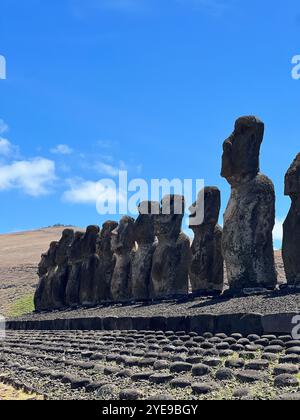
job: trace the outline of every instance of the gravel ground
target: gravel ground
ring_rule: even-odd
[[[63,332],[45,331],[11,332],[7,334],[6,340],[0,343],[0,383],[12,386],[16,389],[41,395],[50,400],[62,399],[67,400],[135,400],[139,399],[160,400],[230,400],[247,399],[251,400],[300,399],[299,377],[300,359],[300,341],[295,341],[289,336],[258,336],[252,335],[245,338],[238,334],[233,334],[229,337],[224,334],[204,334],[200,336],[195,333],[147,331],[117,331],[107,332],[84,331]]]
[[[50,312],[48,313],[30,314],[18,319],[27,320],[48,320],[58,318],[60,319],[94,317],[103,317],[120,316],[124,317],[147,316],[173,316],[196,315],[205,313],[216,314],[247,313],[258,313],[263,314],[286,313],[297,312],[300,307],[300,292],[285,290],[279,291],[269,292],[262,295],[238,297],[239,298],[201,298],[191,299],[184,302],[180,301],[172,301],[153,304],[112,305],[112,306],[81,309]]]

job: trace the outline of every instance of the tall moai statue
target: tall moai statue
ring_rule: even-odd
[[[184,215],[185,202],[183,196],[177,195],[167,195],[162,199],[160,210],[160,214],[154,217],[155,223],[155,232],[158,239],[158,244],[154,253],[153,258],[151,280],[151,290],[153,299],[158,299],[183,296],[188,294],[189,283],[188,278],[191,259],[190,238],[181,231],[182,222]]]
[[[58,243],[57,241],[50,243],[50,247],[47,253],[42,254],[38,269],[39,283],[34,296],[34,307],[37,312],[49,309],[52,305],[52,290],[50,282],[51,277],[50,273],[56,269],[55,256]]]
[[[118,226],[118,223],[114,221],[108,221],[103,224],[98,243],[97,250],[97,255],[99,256],[100,262],[97,275],[98,279],[96,287],[96,296],[98,303],[112,300],[111,291],[111,283],[115,265],[115,261],[111,245],[112,233]]]
[[[66,290],[68,280],[69,270],[68,256],[69,248],[73,242],[74,236],[74,230],[70,229],[65,229],[62,234],[62,238],[60,240],[57,245],[55,256],[55,261],[56,267],[54,271],[50,275],[50,280],[52,291],[52,307],[49,309],[60,309],[66,306],[65,298]]]
[[[264,123],[254,116],[246,116],[238,119],[235,124],[235,129],[232,135],[223,143],[222,175],[231,184],[231,196],[224,217],[224,224],[222,244],[223,255],[226,265],[229,284],[231,290],[275,288],[277,282],[274,257],[272,233],[275,222],[275,195],[273,183],[264,175],[259,172],[259,153],[264,134]]]
[[[134,256],[132,267],[132,299],[138,301],[146,301],[150,299],[151,274],[153,257],[157,244],[155,240],[154,219],[154,214],[159,212],[159,203],[155,203],[150,201],[144,201],[138,206],[139,215],[135,223],[135,239],[138,245],[138,248]]]
[[[90,306],[98,304],[97,293],[97,284],[100,280],[98,276],[99,272],[100,259],[96,252],[99,239],[100,229],[98,226],[88,226],[85,234],[82,240],[82,262],[80,274],[79,303],[82,305]]]
[[[117,228],[113,230],[111,242],[112,250],[114,252],[115,264],[111,285],[111,294],[113,301],[122,302],[130,300],[132,296],[132,287],[131,283],[132,269],[132,262],[134,257],[135,233],[135,219],[125,216],[121,219]]]
[[[192,260],[189,273],[193,294],[212,293],[222,293],[224,284],[224,263],[222,255],[222,229],[218,224],[219,215],[221,203],[221,197],[220,190],[215,187],[207,187],[199,193],[197,201],[191,208],[190,227],[194,233],[194,239],[192,245]],[[202,214],[203,220],[196,221]]]
[[[84,232],[76,232],[74,238],[73,242],[69,248],[68,254],[69,268],[69,273],[67,285],[66,290],[66,305],[69,307],[75,307],[79,305],[79,295],[80,283],[81,269],[83,261],[83,244]]]
[[[288,285],[292,287],[300,287],[300,154],[298,154],[286,174],[285,179],[285,195],[290,196],[291,200],[291,207],[287,217],[283,225],[283,239],[282,254]]]

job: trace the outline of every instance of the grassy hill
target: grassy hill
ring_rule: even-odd
[[[33,295],[38,281],[37,268],[42,253],[46,251],[49,247],[50,242],[60,239],[64,226],[55,226],[34,231],[30,231],[10,234],[0,235],[0,314],[5,316],[10,315],[14,316],[32,310],[33,306]]]

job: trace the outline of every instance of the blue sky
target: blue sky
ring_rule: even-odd
[[[229,197],[229,186],[220,176],[222,141],[231,133],[236,117],[247,114],[256,114],[266,123],[266,132],[261,155],[261,170],[274,181],[277,195],[277,224],[275,245],[279,246],[281,222],[289,209],[289,199],[283,196],[283,181],[285,172],[300,148],[299,129],[300,81],[291,78],[292,57],[300,53],[300,3],[295,0],[276,1],[236,0],[1,0],[0,27],[0,54],[5,56],[7,64],[7,80],[0,80],[0,165],[1,233],[36,228],[59,223],[79,225],[100,224],[104,221],[96,211],[94,199],[95,183],[103,177],[115,177],[119,169],[127,169],[130,178],[204,178],[207,185],[217,185],[222,191],[223,211]]]

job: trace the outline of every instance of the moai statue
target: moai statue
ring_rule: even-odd
[[[145,201],[138,206],[139,215],[135,223],[135,239],[138,245],[138,248],[134,256],[132,267],[132,298],[136,301],[146,301],[150,299],[150,294],[151,274],[153,257],[157,244],[155,240],[154,219],[154,213],[159,211],[159,203],[154,203],[149,201]]]
[[[115,265],[115,261],[111,245],[112,233],[118,226],[118,223],[114,221],[108,221],[103,224],[98,243],[97,251],[100,261],[98,272],[98,278],[96,294],[98,303],[112,300],[111,291],[111,283]]]
[[[72,243],[69,249],[68,257],[69,263],[69,273],[67,285],[66,290],[66,305],[69,307],[75,307],[79,305],[79,295],[80,283],[81,269],[83,261],[83,244],[84,232],[76,232]]]
[[[49,249],[47,253],[42,254],[41,261],[38,267],[39,283],[35,293],[34,300],[34,305],[37,312],[49,309],[52,304],[52,291],[49,278],[49,274],[56,269],[55,257],[57,248],[58,242],[52,242]]]
[[[283,226],[283,241],[282,254],[288,285],[292,287],[300,287],[300,154],[298,154],[286,174],[285,179],[285,195],[290,196],[292,202],[290,210]]]
[[[99,239],[100,230],[98,226],[88,226],[85,234],[82,240],[82,257],[83,261],[81,267],[80,278],[79,301],[81,305],[92,306],[98,303],[96,294],[97,282],[101,280],[98,277],[100,261],[99,257],[96,252]]]
[[[206,187],[204,191],[200,191],[197,201],[191,209],[190,226],[194,233],[194,239],[192,245],[192,260],[189,273],[193,294],[222,293],[224,284],[224,263],[222,255],[222,228],[218,225],[218,221],[221,203],[221,197],[220,190],[215,187]],[[196,221],[202,214],[203,220]]]
[[[69,272],[69,267],[68,258],[69,248],[74,238],[74,231],[71,229],[65,229],[60,240],[57,245],[55,256],[55,261],[56,267],[54,271],[49,275],[51,284],[52,294],[52,307],[48,309],[60,309],[66,306],[65,298]]]
[[[184,210],[185,204],[183,196],[175,195],[169,195],[164,197],[161,203],[160,214],[154,217],[155,225],[155,232],[158,239],[158,244],[153,256],[152,272],[151,277],[151,287],[152,299],[159,299],[184,296],[188,294],[188,288],[189,284],[188,277],[191,259],[190,238],[181,231],[182,222],[184,215]]]
[[[275,196],[273,183],[264,175],[259,172],[259,153],[264,134],[264,123],[254,116],[246,116],[238,119],[235,124],[235,129],[232,135],[223,143],[222,175],[231,184],[231,196],[224,217],[224,223],[222,245],[223,256],[226,264],[228,279],[231,291],[240,291],[244,289],[270,289],[275,288],[277,282],[274,258],[272,232],[275,222]]]
[[[112,278],[111,287],[111,295],[113,300],[119,302],[124,302],[131,299],[131,291],[132,287],[131,285],[132,263],[134,257],[135,233],[135,221],[132,217],[125,216],[121,220],[117,228],[112,233],[111,247],[114,253],[115,262],[115,266]]]

